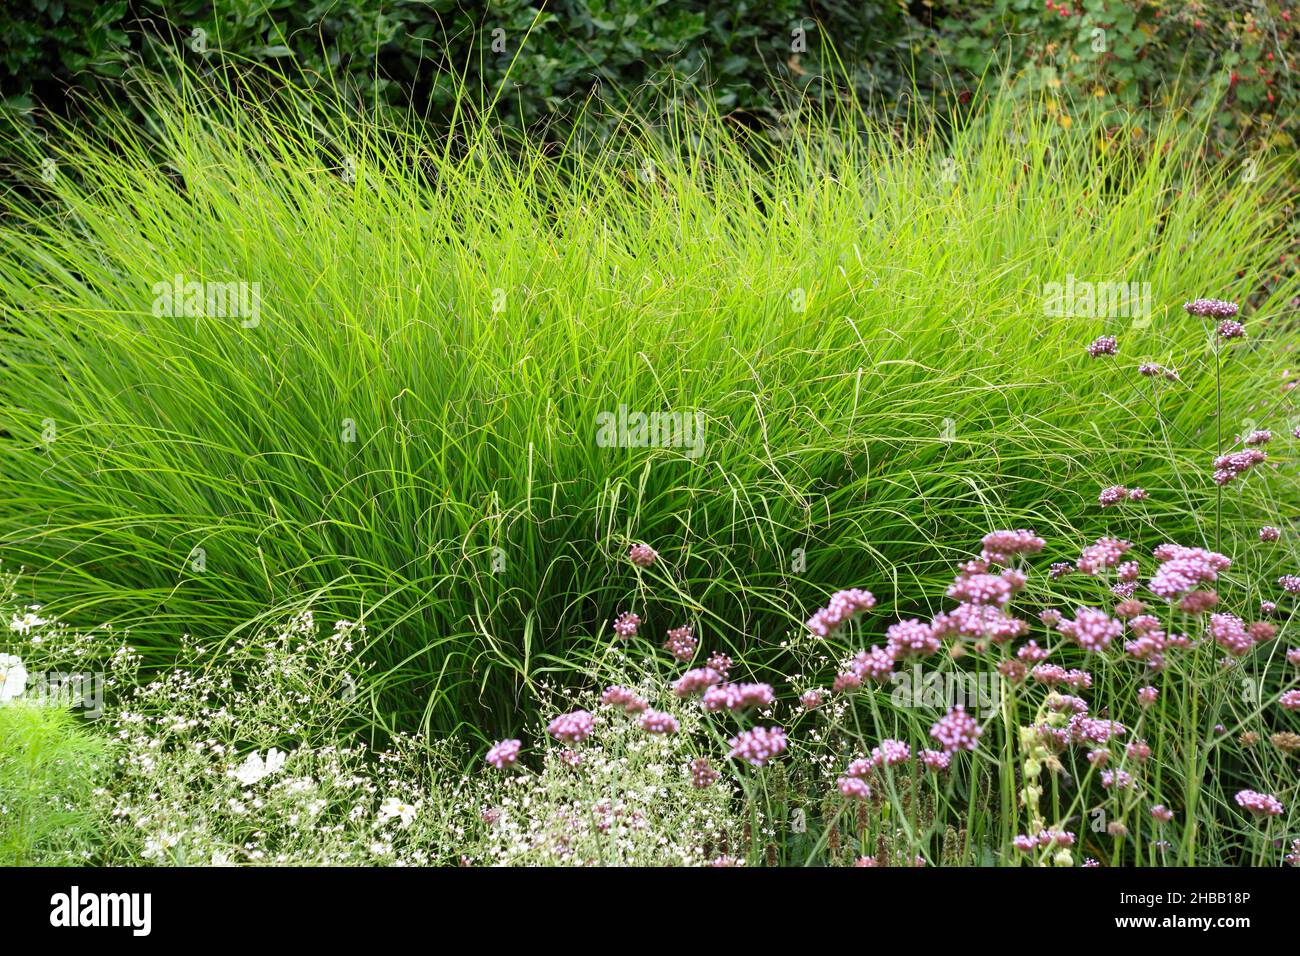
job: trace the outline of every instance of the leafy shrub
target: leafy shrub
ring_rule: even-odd
[[[1144,0],[997,0],[986,4],[936,3],[935,43],[942,64],[968,78],[982,75],[994,50],[1010,70],[1016,95],[1046,98],[1063,123],[1083,108],[1096,108],[1113,117],[1136,118],[1135,133],[1145,133],[1167,107],[1197,106],[1174,116],[1179,123],[1197,124],[1210,111],[1210,146],[1225,151],[1244,143],[1246,156],[1295,140],[1300,85],[1294,66],[1295,49],[1300,40],[1300,5],[1292,1],[1223,0],[1213,3],[1173,3]],[[1179,85],[1179,99],[1170,96],[1173,86]]]

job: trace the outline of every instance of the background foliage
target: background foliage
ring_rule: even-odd
[[[1214,113],[1212,142],[1222,148],[1248,141],[1248,151],[1293,140],[1297,83],[1293,53],[1300,24],[1297,0],[1087,0],[1065,4],[1049,0],[830,0],[751,0],[728,4],[670,0],[499,0],[487,4],[448,0],[223,0],[214,4],[197,0],[26,0],[0,8],[0,93],[11,108],[24,109],[38,102],[66,109],[80,92],[123,96],[118,82],[136,58],[156,64],[179,48],[197,66],[220,52],[281,67],[293,64],[319,85],[339,85],[357,102],[386,104],[441,119],[454,108],[458,76],[471,91],[502,92],[496,108],[509,121],[532,125],[571,113],[598,87],[616,87],[622,96],[656,89],[655,103],[672,102],[682,89],[708,88],[720,108],[754,122],[771,121],[781,110],[774,86],[835,97],[847,81],[874,106],[895,107],[914,84],[926,97],[967,99],[992,60],[1008,70],[1018,96],[1046,96],[1065,124],[1085,102],[1119,115],[1172,105],[1207,105]]]

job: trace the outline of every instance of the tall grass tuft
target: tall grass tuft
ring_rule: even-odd
[[[1293,288],[1263,282],[1285,245],[1275,185],[1287,168],[1208,169],[1195,136],[1058,122],[999,102],[948,137],[868,128],[849,115],[789,127],[763,141],[706,112],[655,130],[631,121],[598,151],[505,139],[491,126],[464,120],[442,136],[320,108],[296,111],[193,81],[174,94],[151,87],[152,133],[123,125],[105,137],[66,127],[48,139],[24,139],[31,175],[0,198],[0,410],[0,549],[32,570],[51,611],[68,620],[125,624],[148,658],[167,661],[184,631],[214,646],[304,604],[368,625],[372,717],[389,730],[513,729],[538,682],[577,673],[611,642],[610,614],[656,602],[643,634],[691,623],[709,644],[779,659],[779,644],[834,588],[869,585],[889,614],[935,612],[952,564],[992,527],[1031,527],[1052,541],[1085,543],[1103,533],[1214,543],[1216,491],[1207,474],[1220,436],[1238,431],[1275,397],[1285,355],[1269,345]],[[1250,308],[1252,360],[1223,362],[1217,423],[1214,350],[1180,305],[1201,294],[1240,299],[1265,286]],[[1049,283],[1147,283],[1150,311],[1103,308],[1100,316],[1046,314]],[[702,420],[702,441],[627,448],[603,426],[622,409]],[[1296,498],[1280,474],[1244,483],[1223,506],[1229,532]],[[1102,512],[1097,491],[1123,481],[1151,493],[1141,508]],[[1182,382],[1156,393],[1135,372],[1144,359],[1178,368]],[[1119,353],[1104,376],[1084,347],[1102,333],[1118,336]],[[657,549],[660,563],[641,571],[625,557],[636,541]]]

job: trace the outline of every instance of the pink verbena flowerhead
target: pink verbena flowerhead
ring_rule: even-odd
[[[982,539],[981,558],[990,564],[1008,565],[1016,555],[1038,554],[1045,545],[1045,540],[1026,529],[992,531]]]
[[[1101,537],[1094,544],[1084,548],[1077,564],[1078,572],[1089,575],[1096,575],[1105,570],[1116,566],[1132,546],[1131,542],[1111,537]]]
[[[932,627],[936,637],[958,637],[976,640],[988,640],[999,643],[1024,635],[1028,630],[1028,625],[1025,621],[1008,614],[1001,607],[964,603],[951,610],[935,616]]]
[[[976,747],[983,730],[974,718],[967,714],[961,705],[955,705],[931,727],[930,734],[940,745],[943,750],[950,753],[962,750],[973,751]]]
[[[1286,659],[1288,663],[1294,666],[1300,666],[1300,648],[1289,648],[1286,653]]]
[[[1300,689],[1293,689],[1282,693],[1278,701],[1284,709],[1290,711],[1300,711]]]
[[[685,698],[704,691],[722,681],[722,675],[712,667],[704,667],[688,670],[671,685],[674,695],[680,698]]]
[[[894,660],[902,660],[911,656],[927,656],[938,652],[942,644],[932,624],[924,623],[913,617],[890,626],[886,631],[887,647]]]
[[[816,636],[826,638],[850,621],[876,604],[876,600],[870,592],[859,589],[849,589],[837,592],[831,596],[827,606],[817,611],[807,622],[808,629]]]
[[[648,545],[643,543],[638,543],[631,546],[629,553],[629,558],[634,565],[643,568],[648,568],[653,565],[659,555],[655,550]]]
[[[1099,503],[1103,509],[1129,500],[1140,501],[1148,498],[1147,492],[1141,488],[1128,488],[1122,485],[1115,485],[1103,489],[1099,495]]]
[[[1273,436],[1271,430],[1261,429],[1250,432],[1242,441],[1243,445],[1250,446],[1257,446],[1266,444],[1271,441]]]
[[[733,664],[732,659],[724,653],[715,651],[708,659],[707,666],[711,668],[715,671],[725,680]]]
[[[586,739],[594,731],[594,716],[585,710],[578,709],[554,718],[548,725],[547,729],[550,734],[557,739],[567,743],[579,743]]]
[[[627,640],[636,635],[641,620],[639,616],[629,611],[619,615],[613,623],[613,629],[620,639]]]
[[[729,757],[742,760],[756,767],[763,767],[771,760],[785,751],[788,742],[784,730],[779,727],[768,728],[756,727],[751,730],[743,732],[729,741],[730,746]]]
[[[1095,340],[1087,347],[1087,351],[1090,357],[1094,359],[1098,358],[1104,355],[1113,355],[1117,353],[1117,339],[1113,336],[1101,336]]]
[[[857,678],[859,687],[863,680],[885,681],[893,670],[895,661],[892,651],[887,646],[883,647],[876,645],[865,651],[859,652],[851,661],[849,669],[851,675]]]
[[[693,657],[699,641],[693,636],[691,627],[687,624],[678,628],[672,629],[667,632],[667,640],[664,646],[679,661],[688,661]]]
[[[1151,816],[1157,821],[1163,823],[1170,822],[1173,818],[1173,812],[1162,804],[1158,804],[1151,807],[1150,812]]]
[[[1079,608],[1073,621],[1063,620],[1057,627],[1058,631],[1075,642],[1084,649],[1090,651],[1104,651],[1112,640],[1119,637],[1123,632],[1123,624],[1114,620],[1103,611],[1091,608],[1083,607]]]
[[[640,713],[648,709],[648,702],[629,689],[618,685],[610,685],[604,692],[601,699],[602,705],[622,708],[628,713]]]
[[[1035,640],[1031,639],[1016,652],[1017,659],[1027,663],[1035,663],[1040,662],[1046,659],[1049,653],[1046,649],[1040,647]],[[1059,614],[1057,619],[1059,622]]]
[[[1008,603],[1020,585],[1018,578],[1010,577],[1006,573],[999,575],[984,573],[961,573],[947,591],[947,597],[968,604],[1001,606]]]
[[[765,683],[727,683],[709,687],[704,693],[700,702],[706,710],[713,712],[725,709],[735,712],[752,708],[761,709],[771,706],[775,701],[774,691],[770,685]]]
[[[1019,660],[1002,660],[997,667],[998,673],[1009,682],[1016,685],[1023,683],[1028,673],[1028,666]]]
[[[821,691],[816,689],[811,689],[804,692],[800,697],[800,704],[805,710],[812,711],[822,705],[824,699]]]
[[[1255,642],[1240,618],[1230,613],[1217,613],[1211,615],[1208,628],[1212,637],[1217,643],[1234,656],[1242,656],[1248,652]]]
[[[1259,539],[1263,542],[1274,542],[1280,539],[1281,534],[1280,529],[1272,526],[1262,526],[1259,531]]]
[[[1199,298],[1184,304],[1184,309],[1191,315],[1200,317],[1221,318],[1231,318],[1238,314],[1238,304],[1229,301],[1203,298]]]
[[[1121,770],[1116,770],[1112,771],[1103,771],[1101,775],[1101,784],[1104,789],[1131,789],[1134,785],[1134,781],[1131,775],[1125,771]]]
[[[910,758],[910,749],[907,743],[893,739],[886,739],[881,741],[880,745],[872,750],[871,759],[873,764],[878,767],[883,766],[893,766],[904,763]]]
[[[841,776],[837,782],[837,787],[842,795],[851,799],[864,800],[869,799],[871,795],[871,788],[865,780],[859,777]]]
[[[1156,701],[1158,697],[1158,689],[1150,685],[1146,685],[1139,689],[1137,696],[1139,705],[1144,708],[1152,706]]]
[[[1300,575],[1284,575],[1278,579],[1278,584],[1283,588],[1284,592],[1291,594],[1300,594]]]
[[[514,739],[506,739],[494,744],[488,751],[485,759],[488,764],[498,769],[504,769],[515,765],[522,747],[521,741]]]
[[[1124,736],[1128,732],[1123,725],[1116,721],[1077,714],[1070,718],[1068,729],[1070,739],[1077,743],[1104,746],[1113,738]]]
[[[951,754],[945,751],[925,749],[921,751],[920,757],[923,764],[930,769],[936,772],[942,772],[948,770],[951,764]]]
[[[1231,560],[1219,553],[1200,548],[1189,548],[1167,543],[1155,549],[1155,556],[1162,563],[1148,585],[1152,593],[1167,601],[1171,601],[1203,585],[1217,581],[1218,573],[1229,568]]]
[[[1219,456],[1214,461],[1214,468],[1213,479],[1216,484],[1222,486],[1230,483],[1255,466],[1267,460],[1267,453],[1253,447]]]
[[[1050,565],[1048,573],[1051,580],[1057,580],[1062,577],[1075,572],[1076,566],[1068,562],[1055,562]]]
[[[698,789],[705,789],[713,785],[721,776],[719,772],[711,767],[710,762],[705,756],[691,760],[690,767],[692,786]]]
[[[1223,341],[1243,338],[1246,333],[1245,327],[1241,322],[1234,320],[1225,320],[1218,325],[1216,333]]]
[[[1284,811],[1284,806],[1276,796],[1245,789],[1237,793],[1234,798],[1235,802],[1244,809],[1258,816],[1272,816],[1281,815]]]
[[[670,714],[659,712],[652,710],[646,710],[640,718],[640,725],[642,729],[651,734],[673,734],[678,732],[680,728],[678,720]]]

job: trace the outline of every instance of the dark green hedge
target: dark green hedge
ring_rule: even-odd
[[[835,94],[827,75],[852,83],[869,104],[890,106],[915,82],[928,98],[968,97],[992,58],[1009,69],[1015,91],[1044,99],[1066,124],[1084,103],[1119,112],[1167,106],[1170,81],[1182,78],[1185,104],[1214,102],[1214,134],[1225,147],[1291,140],[1300,81],[1293,55],[1300,38],[1300,0],[735,0],[729,3],[688,0],[224,0],[0,0],[0,94],[11,107],[66,105],[68,90],[119,95],[114,83],[137,58],[147,62],[179,47],[195,63],[220,51],[259,62],[290,63],[321,83],[336,82],[360,103],[381,102],[438,118],[454,100],[454,74],[472,91],[494,91],[505,82],[497,108],[504,119],[530,126],[574,111],[599,84],[627,94],[670,95],[690,84],[708,84],[722,109],[763,119],[781,109],[773,87]]]

